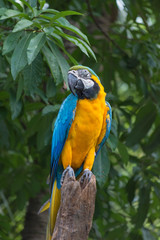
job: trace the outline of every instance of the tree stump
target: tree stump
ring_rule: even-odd
[[[93,174],[89,183],[85,180],[82,185],[79,178],[78,182],[74,177],[70,177],[66,174],[61,190],[61,202],[60,207],[58,212],[52,240],[86,240],[92,225],[92,220],[94,212],[95,207],[96,187],[96,179]]]

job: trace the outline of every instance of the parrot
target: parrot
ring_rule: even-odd
[[[110,104],[105,100],[106,94],[99,78],[91,68],[81,65],[77,65],[70,68],[68,72],[68,85],[71,92],[62,104],[55,122],[52,139],[51,154],[50,179],[50,198],[41,208],[38,212],[43,212],[49,208],[49,218],[47,227],[46,240],[51,240],[53,233],[57,215],[60,204],[61,194],[61,189],[66,173],[70,176],[78,177],[81,173],[81,181],[87,180],[90,181],[92,175],[91,171],[95,160],[98,154],[108,137],[110,132],[112,119],[112,110]]]

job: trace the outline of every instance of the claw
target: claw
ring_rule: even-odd
[[[83,172],[83,174],[81,178],[80,183],[83,184],[85,180],[86,181],[89,182],[93,174],[89,169],[85,169]]]
[[[71,177],[75,177],[74,171],[69,165],[63,172],[60,183],[61,183],[61,187],[63,185],[66,174],[68,173],[68,176]]]

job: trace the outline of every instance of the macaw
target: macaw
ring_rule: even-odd
[[[40,210],[42,212],[49,208],[49,220],[46,239],[51,240],[54,229],[56,218],[60,203],[60,196],[61,198],[60,189],[67,171],[70,176],[77,176],[81,173],[82,174],[81,181],[83,181],[86,177],[89,182],[92,175],[92,169],[94,161],[101,148],[104,144],[109,135],[111,127],[112,115],[111,107],[109,103],[105,101],[106,94],[98,76],[89,67],[78,65],[70,68],[68,74],[68,83],[71,93],[63,102],[59,111],[54,127],[53,135],[52,139],[51,156],[50,184],[51,188],[51,198],[44,204]]]

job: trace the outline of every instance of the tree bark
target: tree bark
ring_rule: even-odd
[[[61,202],[57,217],[53,235],[51,240],[86,240],[92,225],[92,220],[94,212],[95,207],[96,185],[96,179],[93,174],[89,183],[85,180],[82,185],[79,178],[78,182],[74,177],[70,177],[66,174],[61,190]],[[24,229],[22,233],[22,240],[45,240],[46,236],[46,232],[48,217],[48,210],[39,215],[37,213],[41,206],[41,200],[45,193],[41,193],[35,198],[30,200],[27,210],[27,212],[25,220]]]
[[[96,187],[96,179],[93,174],[89,183],[85,181],[81,185],[80,178],[78,182],[74,177],[70,177],[66,174],[61,190],[61,201],[60,208],[58,212],[52,240],[86,240],[92,225],[92,220],[94,212],[95,207]]]

